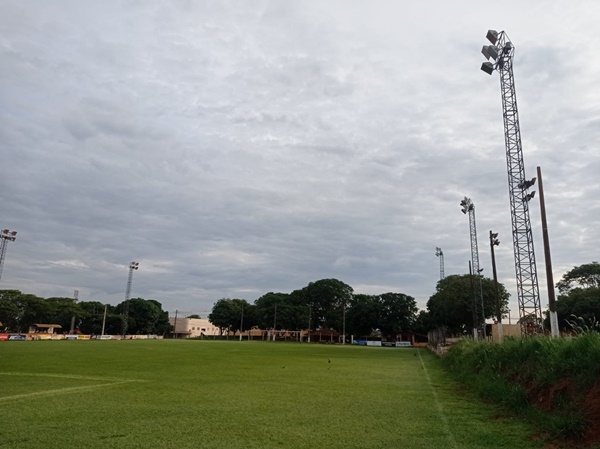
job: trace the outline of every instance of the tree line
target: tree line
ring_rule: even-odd
[[[59,297],[43,298],[30,294],[23,293],[17,290],[0,290],[0,328],[7,332],[19,333],[28,331],[30,326],[34,324],[57,324],[61,326],[64,332],[69,332],[72,321],[77,331],[84,334],[101,334],[106,307],[105,334],[112,335],[120,334],[123,328],[125,301],[115,306],[103,304],[97,301],[78,301],[73,298]],[[163,335],[169,332],[172,327],[169,323],[167,312],[162,310],[162,305],[156,300],[147,300],[140,298],[129,299],[128,309],[127,330],[128,334],[150,334]]]
[[[321,279],[291,293],[269,292],[257,299],[252,304],[243,299],[222,298],[215,303],[208,319],[223,332],[243,330],[256,326],[262,329],[284,329],[288,330],[313,329],[331,329],[359,336],[369,335],[375,329],[390,337],[407,330],[413,330],[418,316],[418,309],[414,298],[406,294],[389,292],[378,295],[354,294],[351,286],[337,279]]]
[[[451,275],[437,282],[435,293],[427,301],[427,310],[419,311],[414,298],[406,294],[389,292],[377,295],[355,294],[352,287],[336,279],[321,279],[290,293],[266,293],[251,304],[244,299],[223,298],[216,301],[208,319],[223,332],[227,330],[236,331],[257,326],[263,329],[284,329],[291,330],[328,328],[358,336],[367,336],[376,330],[389,337],[408,330],[425,335],[432,329],[444,327],[456,334],[468,334],[473,327],[473,275]],[[75,329],[84,334],[100,334],[106,308],[105,334],[122,333],[125,302],[113,306],[94,301],[78,301],[73,298],[59,297],[44,298],[14,290],[0,290],[0,330],[7,332],[26,332],[34,323],[59,324],[67,332],[74,316]],[[561,329],[568,329],[573,316],[589,322],[600,318],[600,263],[593,262],[575,267],[566,273],[556,285],[559,292],[556,307]],[[129,302],[127,333],[164,335],[172,330],[167,314],[159,301],[133,297]],[[477,319],[493,319],[496,315],[495,287],[492,279],[481,277],[483,312]],[[507,314],[509,294],[500,282],[498,286],[502,314]]]

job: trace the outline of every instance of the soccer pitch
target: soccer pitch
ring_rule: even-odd
[[[439,361],[426,350],[287,343],[165,340],[134,341],[84,341],[0,342],[0,402],[2,413],[0,428],[0,448],[193,448],[237,449],[294,448],[383,448],[423,449],[440,448],[535,448],[525,426],[461,393],[440,368]]]

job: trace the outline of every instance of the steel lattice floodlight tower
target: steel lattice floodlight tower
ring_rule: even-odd
[[[472,274],[476,275],[478,280],[478,285],[474,287],[473,295],[474,299],[473,304],[473,326],[474,338],[477,338],[477,329],[483,325],[482,334],[485,338],[485,315],[483,301],[482,289],[481,272],[484,270],[479,268],[479,261],[477,237],[475,214],[475,207],[470,198],[465,197],[460,203],[464,215],[468,213],[469,217],[471,252]],[[476,300],[477,296],[479,296],[481,310],[481,314],[477,313],[479,307]],[[478,287],[479,291],[479,295],[476,292]]]
[[[0,280],[2,274],[5,257],[7,245],[8,241],[15,241],[17,233],[16,231],[12,231],[5,229],[1,231],[0,236],[1,241],[0,246]]]
[[[436,251],[435,255],[439,258],[440,262],[440,280],[443,280],[445,276],[444,269],[444,254],[441,248],[440,247],[436,247]]]
[[[139,266],[139,262],[132,261],[129,266],[129,273],[126,291],[123,315],[124,315],[122,335],[124,339],[127,331],[128,324],[129,302],[132,283],[133,273],[134,270],[138,270]]]
[[[525,174],[513,69],[514,46],[504,31],[498,33],[494,30],[489,30],[486,37],[492,45],[483,46],[482,53],[489,61],[483,63],[481,69],[491,75],[495,69],[500,75],[506,152],[514,250],[518,300],[522,333],[527,334],[543,333],[543,322],[541,309],[536,265],[529,210],[529,201],[536,195],[533,190],[530,194],[528,189],[534,185],[536,178],[526,179]]]

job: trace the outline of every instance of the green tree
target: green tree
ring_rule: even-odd
[[[209,321],[214,325],[220,329],[222,335],[226,330],[237,331],[241,329],[243,317],[243,329],[246,330],[251,328],[254,324],[254,306],[250,304],[245,300],[239,299],[222,298],[215,303],[211,312],[208,317]]]
[[[172,326],[169,324],[167,312],[162,310],[162,306],[157,300],[146,300],[142,298],[134,298],[129,299],[128,312],[128,320],[127,333],[140,335],[151,334],[163,335],[171,330]],[[116,308],[117,313],[123,314],[125,306],[125,302],[121,302]]]
[[[472,305],[473,299],[472,279],[474,282],[476,290],[479,290],[479,284],[475,276],[467,275],[451,275],[438,282],[435,294],[430,297],[427,306],[432,322],[438,327],[446,327],[451,331],[457,333],[468,333],[473,327]],[[488,278],[481,278],[485,318],[495,317],[496,307],[494,281]],[[507,313],[509,294],[500,282],[498,286],[502,313]],[[476,291],[478,316],[481,316],[481,301],[480,292]]]
[[[108,304],[106,305],[97,301],[83,301],[78,303],[84,312],[84,315],[79,324],[78,328],[81,333],[88,334],[100,335],[102,331],[102,325],[104,318],[104,312],[106,306],[106,319],[104,333],[107,335],[117,335],[121,333],[122,327],[122,316],[116,312],[116,307]]]
[[[420,310],[413,324],[412,328],[413,332],[422,336],[427,336],[429,331],[434,329],[437,327],[434,322],[429,312],[424,310]]]
[[[311,307],[312,318],[311,320],[313,329],[322,328],[332,328],[341,332],[344,309],[349,306],[352,298],[353,291],[352,287],[336,279],[324,279],[310,283],[302,289],[303,295],[303,302]]]
[[[74,298],[58,297],[52,297],[41,300],[41,306],[38,313],[37,320],[38,322],[50,324],[57,324],[61,325],[63,332],[69,332],[72,320],[74,317],[76,326],[86,314],[84,311]]]
[[[6,317],[6,323],[2,322],[13,332],[27,332],[30,326],[35,323],[40,323],[43,316],[47,311],[44,303],[44,299],[31,294],[25,294],[13,289],[4,295],[4,300],[8,300],[12,305],[5,308],[6,311],[11,310],[12,314]]]
[[[299,289],[289,294],[270,292],[262,296],[255,301],[254,305],[256,324],[263,329],[269,329],[275,327],[277,329],[298,330],[307,327],[308,321],[308,306],[305,304],[303,294]]]
[[[414,298],[401,293],[393,293],[385,293],[379,296],[380,308],[380,312],[378,326],[382,334],[392,340],[400,331],[411,329],[416,319],[418,309]]]
[[[188,316],[185,318],[192,319],[201,319],[201,316],[197,314],[193,314]]]
[[[376,328],[377,330],[379,323],[380,311],[381,305],[377,296],[362,294],[355,294],[350,301],[350,305],[346,313],[346,325],[347,333],[352,335],[364,337],[371,335]]]
[[[588,288],[575,288],[570,290],[568,294],[559,296],[556,302],[556,309],[560,329],[569,329],[570,327],[566,321],[573,321],[572,315],[583,318],[587,323],[594,319],[600,319],[600,287],[590,287]]]
[[[574,288],[582,288],[584,289],[594,287],[600,287],[600,264],[595,261],[594,262],[577,266],[572,269],[563,275],[562,279],[556,284],[556,286],[561,294],[566,294]]]
[[[16,331],[18,324],[20,311],[17,300],[23,294],[17,290],[0,290],[0,323],[3,323],[0,327],[8,331]]]

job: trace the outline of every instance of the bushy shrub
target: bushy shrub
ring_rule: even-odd
[[[543,427],[554,436],[571,438],[583,436],[585,424],[582,407],[586,392],[598,381],[600,374],[600,332],[585,332],[572,339],[551,339],[544,337],[514,339],[509,337],[500,344],[467,340],[455,344],[444,358],[444,363],[448,370],[486,399],[499,403],[529,418]]]

